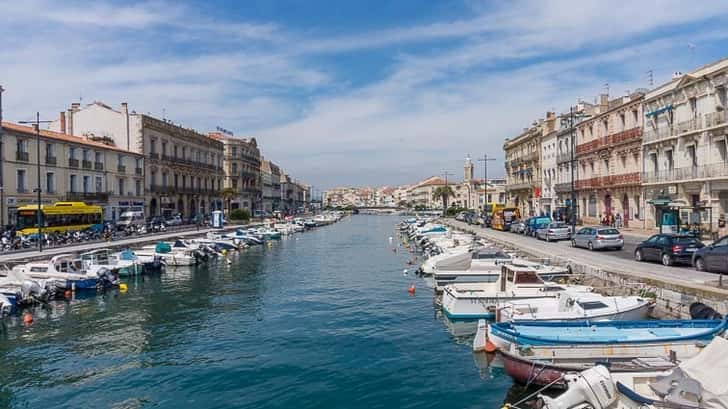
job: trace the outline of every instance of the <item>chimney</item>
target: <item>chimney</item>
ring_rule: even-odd
[[[62,133],[66,134],[66,125],[65,112],[61,111],[60,113],[59,122],[60,129],[58,130]]]
[[[74,114],[73,108],[72,108],[67,111],[66,116],[66,131],[65,133],[69,135],[74,135],[73,122],[73,112]]]

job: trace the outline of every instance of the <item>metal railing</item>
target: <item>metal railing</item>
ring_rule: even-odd
[[[557,193],[563,193],[570,192],[572,188],[572,183],[570,182],[565,182],[563,183],[559,183],[554,186],[554,191]]]
[[[70,191],[66,193],[66,199],[69,201],[91,201],[108,202],[109,196],[109,192],[80,192]]]
[[[118,165],[117,167],[117,171],[120,173],[125,173],[126,171],[126,167],[123,165]]]
[[[702,129],[702,121],[700,117],[697,117],[692,119],[684,121],[677,123],[676,128],[676,134],[680,134],[688,132],[695,131]]]
[[[572,160],[572,156],[571,152],[561,152],[557,154],[557,163],[562,163],[569,162]]]
[[[94,169],[97,170],[103,170],[104,168],[104,164],[101,162],[95,162],[94,165]]]
[[[672,129],[669,127],[661,127],[657,129],[648,129],[644,132],[643,139],[643,143],[648,143],[657,141],[675,136]]]
[[[92,164],[91,161],[87,160],[82,160],[82,168],[86,169],[90,169],[92,168]]]
[[[653,172],[645,172],[642,178],[644,183],[675,182],[689,180],[722,177],[728,177],[728,164],[724,163],[718,163],[706,165],[676,168]]]
[[[45,163],[51,165],[56,165],[57,163],[57,158],[53,156],[46,156],[45,159]]]
[[[705,114],[704,118],[705,120],[705,127],[708,128],[714,127],[728,123],[728,111],[723,110],[725,111],[721,111]]]
[[[69,158],[69,167],[73,167],[78,168],[79,166],[79,160],[77,159]]]
[[[142,168],[135,168],[135,174],[138,175],[142,175]]]
[[[29,160],[29,154],[28,152],[16,151],[16,160],[19,161],[23,161],[28,162]]]

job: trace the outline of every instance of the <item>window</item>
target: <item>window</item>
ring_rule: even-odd
[[[621,113],[620,116],[620,121],[621,129],[619,130],[624,131],[626,128],[626,117],[625,113]]]
[[[659,170],[659,164],[658,160],[657,153],[650,153],[650,160],[652,163],[654,172],[658,172]]]
[[[96,176],[95,179],[95,192],[99,193],[103,192],[102,177],[98,176]]]
[[[626,167],[627,161],[627,157],[623,155],[623,156],[620,157],[621,161],[621,165],[624,170]]]
[[[179,187],[179,176],[178,174],[174,174],[174,186],[175,188]]]
[[[695,97],[691,97],[689,100],[689,102],[690,110],[693,115],[693,117],[697,116],[697,98]]]
[[[152,171],[150,177],[150,183],[152,186],[156,186],[157,179],[156,174],[156,172]]]
[[[178,147],[176,144],[174,147],[174,157],[175,159],[178,158]]]
[[[156,154],[156,140],[155,138],[151,138],[150,141],[150,153],[152,154]]]
[[[605,175],[609,173],[609,159],[605,159],[604,162]]]
[[[118,187],[119,193],[118,191],[119,196],[123,196],[125,193],[125,179],[123,178],[119,178],[118,181]]]
[[[18,153],[27,153],[28,151],[28,141],[24,139],[18,137],[17,142],[17,148],[16,148]]]
[[[142,160],[141,158],[137,158],[136,161],[136,168],[138,169],[142,169]]]
[[[124,165],[125,159],[124,155],[120,154],[118,154],[118,165],[119,167],[123,167]]]
[[[72,175],[74,174],[70,175],[70,180],[69,187],[71,193],[76,192],[78,191],[77,187],[77,175]]]
[[[187,159],[187,149],[184,145],[182,148],[182,159]]]
[[[27,188],[26,174],[26,170],[22,169],[18,169],[16,172],[17,187],[17,191],[20,192],[25,192]]]
[[[54,158],[55,156],[54,148],[54,144],[50,143],[46,143],[46,158]]]
[[[90,178],[89,176],[83,176],[83,192],[84,194],[89,192]]]
[[[231,173],[236,174],[237,174],[238,170],[237,163],[232,163],[232,168]]]
[[[74,160],[76,159],[76,147],[70,147],[69,150],[69,159]]]
[[[667,168],[668,170],[672,170],[674,167],[673,156],[673,152],[672,150],[668,150],[665,152]]]
[[[167,141],[162,141],[162,155],[166,156],[167,154]]]
[[[688,158],[690,162],[692,167],[698,167],[696,153],[696,149],[695,145],[690,145],[686,147],[687,149]]]
[[[638,112],[635,108],[635,110],[632,110],[632,113],[633,127],[637,127],[639,124],[639,117]]]
[[[95,161],[96,163],[100,163],[103,162],[102,153],[97,151],[96,153],[95,151]]]
[[[237,189],[238,185],[238,180],[237,178],[233,178],[232,181],[232,187],[233,189]]]
[[[235,146],[231,147],[231,156],[233,157],[237,156],[237,147],[233,147]]]
[[[46,188],[45,186],[46,193],[55,193],[55,176],[53,172],[47,172],[46,175]]]
[[[163,172],[162,175],[162,186],[166,187],[168,184],[168,176],[167,172]]]
[[[182,175],[182,188],[187,187],[187,179],[186,175]]]
[[[584,310],[589,310],[606,308],[609,307],[605,304],[599,301],[577,301],[577,304]]]
[[[82,152],[82,159],[85,161],[90,161],[90,151],[87,149],[83,149]]]
[[[141,196],[142,194],[141,182],[138,178],[135,182],[135,190],[136,196]]]

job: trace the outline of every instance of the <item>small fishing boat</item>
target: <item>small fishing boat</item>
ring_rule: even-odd
[[[145,246],[141,249],[134,252],[139,256],[156,257],[162,258],[167,266],[191,266],[197,264],[197,259],[191,251],[187,249],[175,249],[168,243],[160,242],[155,245]]]
[[[83,262],[83,268],[93,274],[99,270],[105,269],[121,276],[128,276],[141,274],[143,270],[142,263],[133,258],[120,258],[118,253],[113,252],[111,249],[99,249],[80,254],[79,256]]]
[[[493,323],[488,327],[487,340],[502,353],[506,372],[516,381],[527,384],[565,386],[563,379],[565,373],[585,370],[597,364],[607,364],[614,372],[658,371],[671,369],[676,361],[693,357],[701,351],[713,338],[726,330],[726,320],[647,320],[643,321],[603,321],[549,322]],[[476,334],[476,340],[483,338]]]
[[[133,261],[141,265],[143,273],[157,273],[161,272],[166,264],[160,256],[152,255],[142,255],[136,254],[133,250],[127,249],[114,254],[120,260]],[[119,273],[123,275],[123,272]]]
[[[43,280],[32,279],[17,269],[11,270],[4,267],[0,272],[0,294],[4,295],[14,307],[20,305],[31,305],[39,303],[45,303],[55,296],[56,284],[54,280]]]
[[[636,296],[606,296],[593,292],[582,292],[568,290],[558,293],[555,298],[539,298],[505,302],[498,309],[499,321],[524,321],[528,320],[541,321],[608,320],[642,320],[647,318],[650,311],[654,304],[651,300]]]
[[[583,292],[591,291],[591,286],[565,285],[544,281],[533,268],[510,265],[502,265],[500,271],[489,270],[493,278],[486,282],[482,282],[446,285],[443,289],[442,298],[442,309],[448,317],[458,319],[494,319],[499,305],[508,301],[539,298],[555,298],[562,292],[569,290]]]
[[[715,337],[705,349],[694,357],[682,362],[674,369],[666,371],[612,372],[607,366],[599,365],[579,373],[563,375],[568,389],[561,396],[553,397],[538,394],[541,409],[625,409],[690,408],[723,409],[728,408],[728,387],[724,381],[728,376],[728,340],[722,337]]]
[[[84,290],[95,289],[100,286],[106,287],[118,285],[118,277],[105,269],[97,269],[93,273],[84,269],[82,260],[66,253],[52,257],[50,261],[42,262],[33,262],[16,266],[12,269],[22,273],[33,279],[44,280],[53,280],[59,290]]]

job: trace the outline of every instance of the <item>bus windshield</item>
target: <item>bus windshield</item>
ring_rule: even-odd
[[[17,223],[17,228],[18,230],[26,228],[37,228],[37,219],[35,210],[23,210],[18,212]]]

